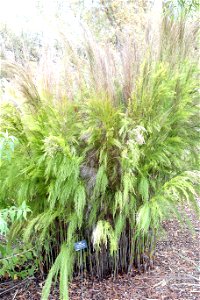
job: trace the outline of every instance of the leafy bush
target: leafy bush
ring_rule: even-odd
[[[166,50],[162,45],[156,56],[150,55],[142,65],[134,83],[124,86],[115,78],[109,78],[110,71],[99,57],[92,54],[91,44],[87,47],[90,64],[90,75],[83,77],[72,102],[69,98],[37,87],[24,68],[13,65],[7,65],[17,79],[24,102],[20,108],[7,104],[2,107],[0,119],[1,132],[8,132],[8,136],[13,136],[18,142],[8,160],[1,159],[0,186],[0,199],[1,207],[21,206],[24,202],[30,209],[27,219],[14,219],[9,235],[10,239],[22,237],[25,244],[30,242],[43,257],[49,272],[43,291],[42,299],[48,298],[53,278],[60,277],[60,299],[68,299],[67,283],[73,276],[87,270],[93,275],[101,277],[110,272],[116,273],[130,270],[133,264],[140,269],[146,269],[152,259],[156,240],[162,220],[174,216],[183,219],[178,210],[179,205],[190,205],[199,211],[196,201],[196,186],[199,175],[196,169],[199,131],[197,77],[195,64],[188,60],[186,52],[182,50],[185,42],[183,32],[176,30],[183,40],[181,51],[169,53],[169,44]],[[74,243],[86,239],[88,246],[85,251],[75,251]],[[179,22],[175,20],[172,28],[178,28]],[[166,22],[164,29],[172,24]],[[170,45],[175,47],[174,40]],[[97,77],[97,70],[101,76]]]
[[[37,270],[37,258],[35,254],[33,249],[24,250],[22,247],[17,246],[13,247],[6,245],[0,245],[0,255],[1,253],[0,262],[0,278],[12,278],[13,280],[22,279],[26,278],[28,276],[32,276]]]

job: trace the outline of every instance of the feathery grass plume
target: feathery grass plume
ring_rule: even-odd
[[[165,15],[164,24],[165,34],[161,30],[159,55],[152,55],[149,50],[140,67],[134,68],[123,60],[115,59],[110,53],[100,50],[100,46],[93,41],[86,40],[87,47],[81,46],[85,55],[77,55],[76,49],[70,48],[68,67],[74,66],[74,72],[68,84],[69,89],[65,92],[63,83],[58,85],[64,89],[59,94],[55,93],[56,83],[48,92],[48,85],[37,85],[24,68],[14,65],[7,65],[8,69],[13,71],[25,101],[19,108],[9,103],[2,105],[0,115],[0,131],[16,138],[17,142],[9,160],[2,159],[0,163],[0,209],[23,205],[30,207],[26,218],[20,220],[14,219],[10,225],[10,238],[19,237],[36,247],[49,273],[42,294],[42,299],[47,300],[53,280],[60,280],[60,300],[68,299],[68,283],[75,275],[82,274],[87,271],[100,278],[109,273],[128,272],[134,265],[144,271],[152,261],[155,246],[162,220],[175,216],[180,219],[179,206],[190,205],[199,215],[199,207],[196,202],[198,178],[197,157],[199,136],[198,83],[197,70],[186,49],[190,44],[186,38],[187,24],[184,19],[171,19]],[[75,252],[74,243],[83,240],[87,240],[87,249]],[[134,52],[126,45],[124,52],[127,60]],[[84,64],[86,69],[80,70]],[[75,85],[74,78],[78,78]]]

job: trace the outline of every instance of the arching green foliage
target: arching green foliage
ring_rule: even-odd
[[[23,207],[22,218],[13,218],[10,233],[11,238],[17,236],[23,238],[24,243],[32,243],[45,260],[46,268],[50,270],[43,290],[42,299],[47,300],[54,279],[60,279],[60,300],[68,299],[68,283],[74,274],[87,270],[100,277],[109,272],[116,274],[120,271],[128,271],[134,263],[139,269],[144,263],[144,254],[151,259],[161,221],[172,216],[180,217],[178,210],[179,205],[191,205],[199,214],[199,207],[196,201],[197,186],[199,175],[197,164],[197,156],[199,133],[197,74],[194,64],[185,57],[178,58],[180,53],[174,53],[175,65],[171,53],[168,57],[163,49],[162,55],[147,58],[141,68],[130,97],[121,99],[123,87],[112,98],[109,93],[101,93],[92,87],[82,92],[82,96],[73,101],[58,98],[54,95],[41,94],[24,70],[15,66],[10,66],[18,79],[22,95],[26,99],[20,108],[9,105],[2,106],[0,115],[1,151],[9,153],[9,159],[3,154],[0,164],[0,209],[16,207],[16,211]],[[74,242],[87,239],[88,247],[85,252],[74,252]]]

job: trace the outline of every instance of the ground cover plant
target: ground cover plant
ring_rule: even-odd
[[[0,117],[0,154],[0,203],[1,207],[0,228],[2,234],[7,234],[8,240],[14,242],[16,238],[22,240],[24,247],[32,247],[39,259],[38,265],[48,274],[41,299],[47,299],[53,282],[59,280],[60,284],[60,299],[68,299],[68,283],[76,274],[81,276],[86,272],[101,278],[108,274],[116,275],[120,272],[128,272],[134,264],[141,271],[152,265],[155,244],[159,234],[162,220],[177,216],[181,221],[184,215],[178,211],[179,205],[189,205],[199,212],[196,200],[199,174],[197,157],[199,132],[198,103],[198,78],[195,60],[190,57],[194,42],[188,34],[185,15],[170,17],[166,15],[163,21],[159,41],[159,46],[156,50],[149,46],[147,54],[137,67],[128,60],[131,56],[120,55],[121,63],[87,36],[85,41],[86,45],[78,57],[76,51],[71,49],[69,60],[73,61],[73,66],[65,79],[71,75],[72,80],[65,81],[65,85],[55,85],[54,82],[42,81],[37,85],[26,68],[15,64],[5,63],[5,71],[14,77],[17,90],[14,103],[4,103],[1,108]],[[88,245],[85,250],[75,251],[74,244],[85,239]]]

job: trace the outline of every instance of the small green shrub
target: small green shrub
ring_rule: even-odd
[[[4,278],[11,278],[15,280],[19,279],[23,279],[27,277],[28,276],[32,276],[36,272],[38,267],[37,264],[37,259],[36,257],[33,249],[25,250],[21,247],[15,245],[14,247],[13,247],[1,244],[3,245],[0,245],[0,280]]]

